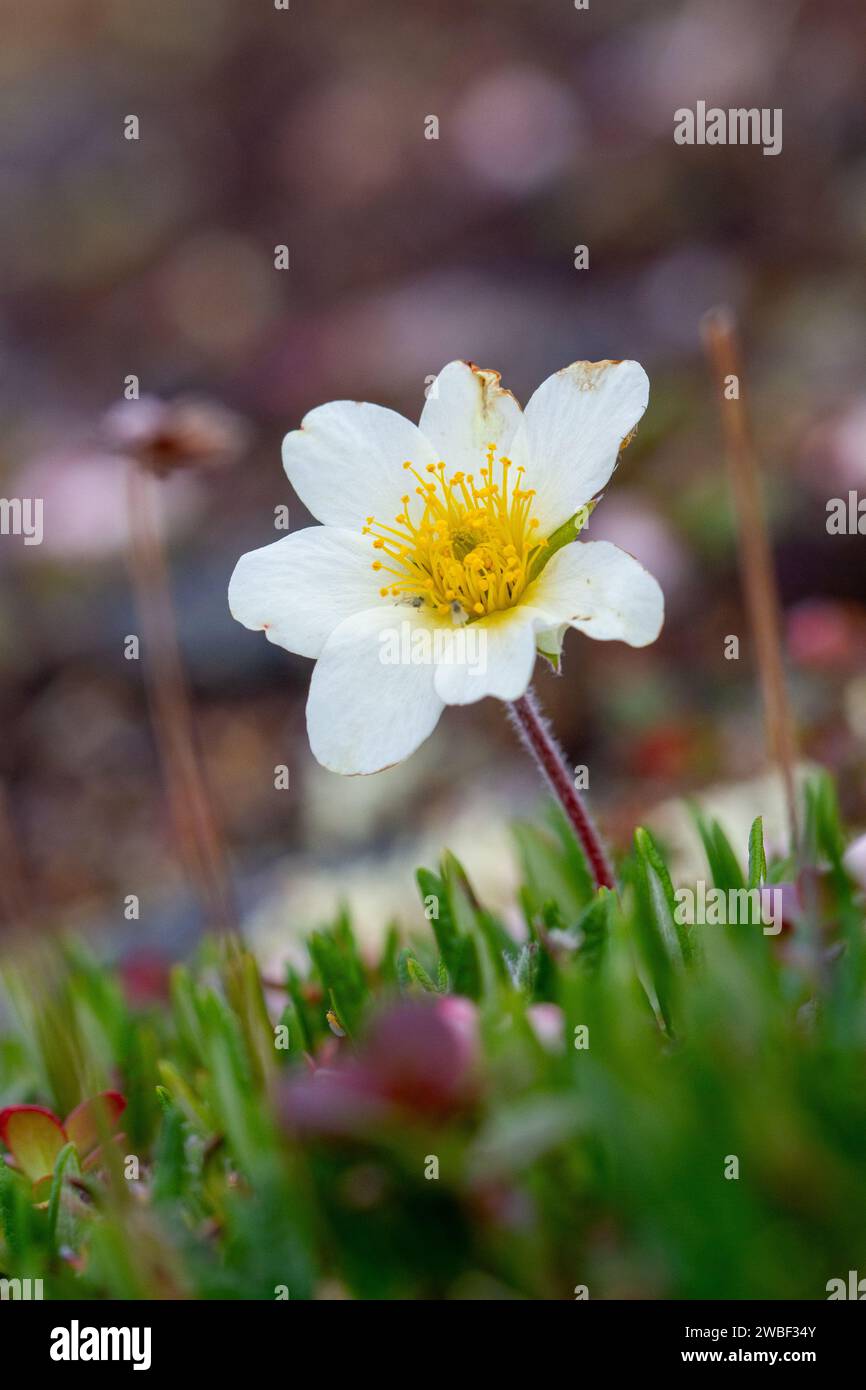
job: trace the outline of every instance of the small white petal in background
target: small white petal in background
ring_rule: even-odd
[[[843,857],[844,866],[853,879],[858,883],[860,887],[866,889],[866,833],[853,841],[847,848]]]

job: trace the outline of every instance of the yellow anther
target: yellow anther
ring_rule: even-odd
[[[401,499],[403,509],[389,526],[369,516],[361,534],[372,535],[372,545],[389,557],[389,567],[375,560],[373,569],[387,568],[394,580],[379,592],[383,598],[426,604],[433,612],[462,623],[480,618],[518,603],[528,581],[533,559],[545,542],[537,536],[539,522],[530,516],[535,492],[509,483],[508,471],[513,465],[505,455],[495,462],[496,446],[490,443],[478,474],[482,484],[476,488],[474,476],[458,470],[449,479],[445,462],[429,463],[419,472],[409,459],[402,467],[412,472],[418,485]],[[526,470],[519,465],[517,479]]]

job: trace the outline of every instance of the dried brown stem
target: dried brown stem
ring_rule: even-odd
[[[168,571],[156,509],[157,480],[130,459],[126,478],[130,534],[129,561],[143,641],[143,663],[152,719],[181,858],[200,895],[211,926],[218,931],[234,929],[236,918],[225,850],[196,743],[195,730],[178,638]]]
[[[770,757],[780,770],[783,781],[792,849],[797,850],[799,839],[794,777],[796,741],[785,675],[778,589],[760,485],[758,464],[743,394],[742,362],[734,314],[730,309],[721,306],[706,313],[701,326],[708,358],[716,380],[727,458],[740,540],[740,566],[755,644],[763,700],[765,727]]]

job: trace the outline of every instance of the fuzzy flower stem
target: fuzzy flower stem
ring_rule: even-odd
[[[530,687],[523,696],[509,705],[510,716],[525,747],[532,755],[563,808],[583,849],[598,887],[615,888],[613,871],[602,841],[569,774],[563,755],[550,731],[546,720],[540,710],[533,692]]]

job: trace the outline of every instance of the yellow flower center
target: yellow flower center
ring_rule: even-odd
[[[420,500],[420,515],[412,519],[410,503],[418,514],[419,505],[403,495],[403,509],[388,526],[369,516],[363,534],[373,536],[373,547],[384,557],[373,561],[373,569],[393,577],[380,591],[382,596],[429,606],[460,624],[515,605],[527,584],[534,559],[548,542],[538,536],[539,521],[530,515],[536,490],[521,487],[523,469],[503,455],[495,465],[496,446],[490,443],[477,486],[473,475],[456,472],[448,480],[445,462],[426,465],[427,479],[408,461],[402,466],[417,479],[416,495]]]

